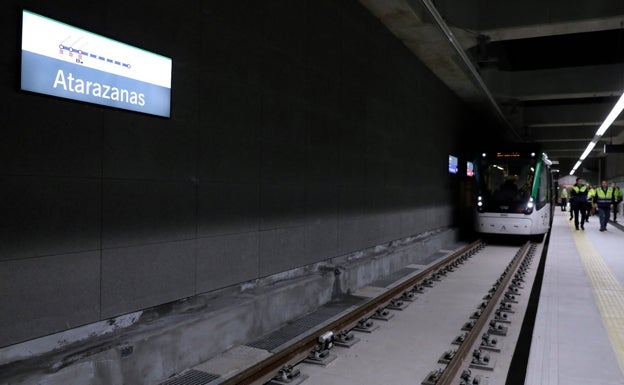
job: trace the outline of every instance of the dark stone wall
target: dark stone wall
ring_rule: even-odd
[[[304,0],[246,1],[135,1],[77,2],[65,0],[37,1],[7,1],[1,4],[0,79],[0,347],[291,269],[429,230],[454,225],[453,212],[458,194],[453,177],[447,173],[447,155],[459,151],[458,139],[467,119],[461,102],[357,1]],[[169,57],[173,59],[171,119],[167,119],[19,91],[21,8]]]
[[[624,187],[623,183],[624,177],[624,155],[622,154],[612,153],[614,154],[609,154],[605,161],[605,170],[602,176],[605,179],[610,182],[613,181],[617,183],[620,188]]]

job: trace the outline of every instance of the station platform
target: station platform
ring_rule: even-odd
[[[591,216],[585,226],[585,230],[575,230],[573,222],[569,220],[569,212],[556,209],[545,264],[541,292],[533,332],[525,381],[525,385],[551,385],[555,384],[578,385],[598,384],[603,385],[624,384],[624,227],[610,221],[605,232],[600,232],[598,216]]]

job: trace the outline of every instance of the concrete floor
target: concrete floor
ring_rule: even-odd
[[[624,280],[624,235],[621,228],[608,224],[606,232],[599,232],[598,216],[592,216],[585,225],[585,231],[575,230],[568,213],[557,210],[555,215],[545,269],[542,290],[535,325],[525,385],[550,385],[554,384],[581,385],[595,384],[604,385],[624,384],[622,369],[624,361]]]

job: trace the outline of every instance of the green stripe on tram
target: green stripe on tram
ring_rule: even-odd
[[[537,158],[536,167],[534,173],[533,184],[531,192],[531,197],[533,197],[537,202],[538,196],[538,192],[541,182],[541,171],[543,164],[543,160],[541,156]]]
[[[576,245],[586,273],[593,288],[594,295],[609,337],[614,349],[622,371],[624,374],[624,287],[618,280],[604,261],[601,255],[589,238],[584,232],[575,231],[572,221],[568,221],[573,232]]]

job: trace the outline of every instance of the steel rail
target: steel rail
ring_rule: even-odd
[[[335,334],[345,330],[350,330],[362,319],[368,318],[374,314],[376,310],[385,306],[392,300],[404,293],[436,271],[460,258],[465,254],[478,249],[484,245],[478,240],[457,251],[427,268],[421,272],[389,289],[378,297],[373,298],[347,314],[320,328],[316,334],[312,333],[277,352],[256,364],[223,381],[219,385],[259,385],[270,381],[277,376],[278,372],[287,365],[295,365],[305,359],[316,345],[320,333],[331,331]]]
[[[503,294],[508,288],[508,284],[527,254],[531,243],[527,241],[519,250],[512,261],[505,270],[505,274],[499,284],[496,290],[491,296],[487,305],[483,310],[480,317],[476,321],[474,325],[465,338],[446,367],[441,374],[435,385],[447,385],[456,384],[459,378],[460,371],[467,362],[469,363],[471,351],[477,339],[483,332],[491,314],[496,307]]]

